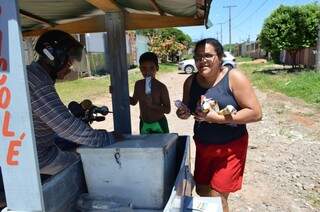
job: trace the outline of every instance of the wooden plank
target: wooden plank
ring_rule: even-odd
[[[182,17],[166,16],[162,16],[146,14],[142,14],[126,13],[126,29],[128,30],[141,29],[156,28],[175,27],[182,26],[186,26],[203,25],[203,19],[195,19],[192,17]]]
[[[45,24],[49,26],[54,26],[54,24],[50,22],[50,21],[39,16],[33,14],[27,11],[20,9],[19,11],[22,16],[28,19],[35,21],[39,23],[41,23]]]
[[[114,130],[117,132],[131,134],[131,123],[130,112],[129,97],[128,78],[127,59],[126,46],[124,17],[123,13],[119,12],[115,12],[111,13],[106,13],[105,17],[106,29],[108,29],[107,37],[107,41],[105,47],[106,56],[107,60],[107,68],[110,73],[111,77],[112,95],[113,115],[114,123]]]
[[[126,18],[125,29],[128,30],[142,29],[155,28],[176,27],[183,26],[188,26],[203,25],[203,19],[195,19],[192,17],[184,17],[164,16],[145,14],[141,14],[125,13],[125,20]],[[84,19],[68,23],[56,25],[55,27],[51,27],[43,29],[28,31],[23,32],[23,36],[36,36],[40,35],[44,32],[53,29],[59,29],[73,34],[78,33],[82,34],[80,33],[100,32],[106,31],[105,20],[103,15],[96,16],[86,19]]]
[[[43,29],[28,31],[23,32],[23,36],[36,36],[40,35],[44,32],[49,30],[56,29],[62,30],[66,32],[74,34],[77,33],[83,33],[98,32],[102,32],[105,30],[105,26],[104,22],[105,20],[103,15],[99,15],[101,16],[96,16],[86,19],[84,19],[73,22],[62,24],[56,25],[55,27],[51,27]]]
[[[105,12],[117,12],[121,11],[121,9],[114,0],[87,0],[87,2],[91,4],[101,10]]]
[[[161,16],[165,15],[164,11],[162,10],[156,2],[155,0],[149,0],[152,5],[154,8],[154,9],[158,11]]]

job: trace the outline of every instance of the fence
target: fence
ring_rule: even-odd
[[[315,68],[316,60],[316,47],[308,47],[310,48],[299,49],[296,55],[296,65],[301,65],[308,68]],[[290,54],[285,50],[281,52],[280,56],[280,60],[283,64],[288,65],[292,65],[293,63],[293,59],[290,55]]]
[[[262,58],[266,58],[266,53],[262,48],[261,50],[260,46],[258,42],[243,42],[245,43],[237,44],[236,43],[235,49],[233,53],[235,56],[250,57],[254,59]]]

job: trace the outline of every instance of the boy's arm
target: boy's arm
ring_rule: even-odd
[[[137,92],[137,84],[138,84],[136,81],[134,88],[134,92],[132,97],[129,96],[130,104],[131,105],[136,105],[138,101]]]
[[[164,113],[169,114],[171,110],[170,99],[168,90],[166,86],[164,84],[161,91],[161,102],[163,106]]]
[[[152,102],[152,98],[147,98],[146,101],[147,106],[152,109],[155,110],[159,111],[161,113],[166,113],[166,114],[170,113],[171,108],[170,103],[169,94],[167,89],[165,85],[161,85],[160,89],[161,94],[160,95],[160,105],[154,104]]]

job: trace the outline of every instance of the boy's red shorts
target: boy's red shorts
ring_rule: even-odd
[[[234,192],[241,189],[243,176],[245,165],[247,151],[248,141],[248,134],[246,133],[245,135],[238,139],[226,144],[221,145],[211,144],[202,144],[197,140],[195,140],[196,146],[196,156],[194,177],[197,184],[204,185],[210,185],[212,189],[216,191],[225,193]]]

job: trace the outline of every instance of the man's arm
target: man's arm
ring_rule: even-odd
[[[104,130],[95,130],[81,120],[73,116],[66,107],[61,101],[55,89],[52,85],[48,85],[37,89],[33,93],[32,103],[33,112],[54,131],[61,137],[66,139],[77,143],[94,147],[99,147],[107,145],[113,143],[112,135]]]

